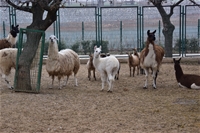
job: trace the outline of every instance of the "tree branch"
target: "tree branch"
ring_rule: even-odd
[[[23,6],[23,4],[20,6],[19,6],[14,3],[10,1],[12,0],[6,0],[7,3],[13,7],[19,10],[25,11],[26,12],[30,12],[31,14],[31,9],[27,6]]]
[[[185,0],[179,0],[178,2],[172,5],[170,9],[170,13],[168,15],[171,17],[173,14],[174,7],[178,6],[180,3],[184,1]]]
[[[195,5],[197,5],[200,9],[200,3],[199,5],[196,1],[195,3],[195,0],[188,0]]]

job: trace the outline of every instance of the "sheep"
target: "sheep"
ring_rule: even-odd
[[[138,54],[136,49],[133,49],[133,54],[129,53],[127,53],[128,55],[128,62],[127,60],[130,72],[130,78],[131,76],[131,69],[133,66],[133,76],[134,78],[135,68],[136,66],[137,68],[137,75],[139,75],[140,63],[140,61],[139,54]]]
[[[165,52],[164,53],[164,49],[162,47],[155,44],[154,43],[155,39],[155,34],[156,30],[153,32],[151,34],[149,29],[147,32],[148,38],[147,36],[146,47],[141,51],[140,58],[140,64],[141,68],[143,68],[145,72],[145,77],[146,79],[145,84],[143,88],[146,89],[148,85],[148,80],[149,68],[152,69],[153,83],[153,88],[156,89],[156,80],[159,69]]]
[[[174,66],[175,73],[176,79],[179,85],[180,86],[185,88],[196,89],[200,89],[200,77],[199,75],[189,74],[184,74],[180,65],[180,62],[181,58],[177,60],[174,59],[176,58],[173,58]]]
[[[16,60],[17,52],[17,48],[3,48],[5,49],[1,49],[0,52],[0,69],[2,76],[2,77],[7,84],[7,85],[9,89],[13,89],[13,88],[10,84],[6,77],[9,75],[12,68],[16,68]]]
[[[63,76],[67,76],[67,78],[64,84],[64,86],[66,85],[70,75],[72,75],[72,73],[74,73],[75,85],[76,86],[78,86],[77,81],[77,80],[76,76],[80,67],[80,60],[77,53],[70,49],[65,49],[58,52],[58,48],[57,41],[58,39],[55,37],[57,36],[51,35],[49,38],[48,56],[46,63],[46,70],[48,73],[52,78],[52,83],[50,88],[53,88],[54,78],[56,76],[58,77],[59,83],[59,89],[61,89],[60,80]]]
[[[96,81],[95,70],[95,68],[93,64],[93,55],[91,54],[88,56],[90,57],[86,65],[88,72],[88,78],[90,81],[91,77],[91,71],[93,71],[93,76]]]
[[[104,58],[100,58],[101,50],[101,45],[98,49],[97,46],[94,47],[94,52],[93,65],[94,65],[96,70],[98,70],[101,76],[102,83],[102,87],[101,91],[103,91],[104,87],[104,84],[107,80],[108,86],[109,84],[108,92],[112,92],[114,78],[117,73],[118,73],[119,67],[119,63],[118,59],[114,56],[111,56],[111,55]]]
[[[8,38],[2,39],[0,41],[0,49],[9,48],[10,48],[14,47],[17,41],[17,33],[19,33],[19,31],[18,26],[20,25],[15,26],[11,25],[13,26],[10,28],[12,28],[10,32],[7,37]]]

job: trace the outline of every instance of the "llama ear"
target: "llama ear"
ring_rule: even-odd
[[[156,30],[154,30],[153,34],[155,34]]]
[[[16,25],[17,29],[19,25]]]
[[[149,29],[147,32],[147,35],[149,35],[150,31]]]
[[[180,62],[181,58],[180,57],[178,61]]]
[[[174,64],[176,60],[175,59],[174,57],[173,60]]]
[[[101,44],[99,48],[101,49]]]
[[[95,45],[94,48],[94,50],[98,47]]]
[[[12,29],[14,26],[15,25],[11,25]]]
[[[54,37],[58,42],[58,39],[55,35]]]

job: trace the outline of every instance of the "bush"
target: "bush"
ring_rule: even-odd
[[[110,42],[102,40],[102,44],[101,45],[102,49],[102,53],[109,53],[108,47],[109,43]],[[93,48],[95,47],[93,46],[97,46],[97,42],[94,40],[92,40],[92,52],[94,52]]]
[[[80,42],[77,42],[71,46],[71,49],[78,53],[79,51]]]
[[[91,47],[90,42],[92,42],[88,40],[86,41],[83,40],[81,43],[83,50],[84,54],[86,55],[88,52],[91,53]]]

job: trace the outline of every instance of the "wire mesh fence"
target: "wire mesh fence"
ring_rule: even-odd
[[[45,35],[44,31],[35,30],[27,29],[20,29],[19,41],[18,46],[18,50],[16,63],[16,67],[14,83],[14,90],[16,91],[29,92],[33,92],[38,93],[40,90],[41,75],[42,69],[43,59],[44,43]],[[41,33],[42,35],[41,41],[39,42],[38,47],[32,62],[30,68],[29,72],[25,72],[19,71],[19,60],[20,56],[23,51],[24,46],[25,47],[27,39],[27,35],[28,31],[30,33]],[[18,82],[19,78],[17,77],[20,77],[21,81],[23,78],[23,82],[30,83],[31,87],[31,90],[30,88],[26,88],[22,85],[25,85],[21,82]],[[30,75],[30,81],[28,78],[24,78],[28,76],[24,76],[26,75]],[[25,64],[24,66],[26,66]]]
[[[85,49],[90,49],[89,51],[93,50],[93,45],[101,45],[106,42],[107,47],[110,53],[117,54],[122,54],[133,48],[138,48],[139,52],[144,47],[146,38],[146,30],[157,30],[156,35],[156,43],[160,45],[165,46],[165,38],[162,32],[164,26],[162,20],[163,19],[158,11],[156,7],[150,6],[122,6],[118,7],[72,7],[60,8],[57,20],[59,24],[55,25],[51,25],[45,32],[47,37],[52,34],[60,35],[59,40],[63,44],[68,48],[74,48],[80,54],[88,54]],[[200,36],[200,9],[198,6],[190,5],[186,5],[182,6],[176,6],[174,9],[173,14],[170,20],[175,27],[173,34],[173,38],[172,45],[173,49],[172,53],[175,55],[189,56],[190,54],[194,55],[200,53],[200,44],[199,40]],[[19,24],[20,28],[25,28],[32,23],[32,17],[30,13],[25,12],[17,10],[15,12],[8,7],[0,6],[0,13],[1,17],[0,22],[0,37],[3,38],[9,33],[10,25],[14,23]],[[165,6],[166,13],[170,12],[170,6]],[[87,44],[87,47],[82,46]],[[14,21],[16,18],[16,22]],[[88,44],[86,42],[87,40]]]

